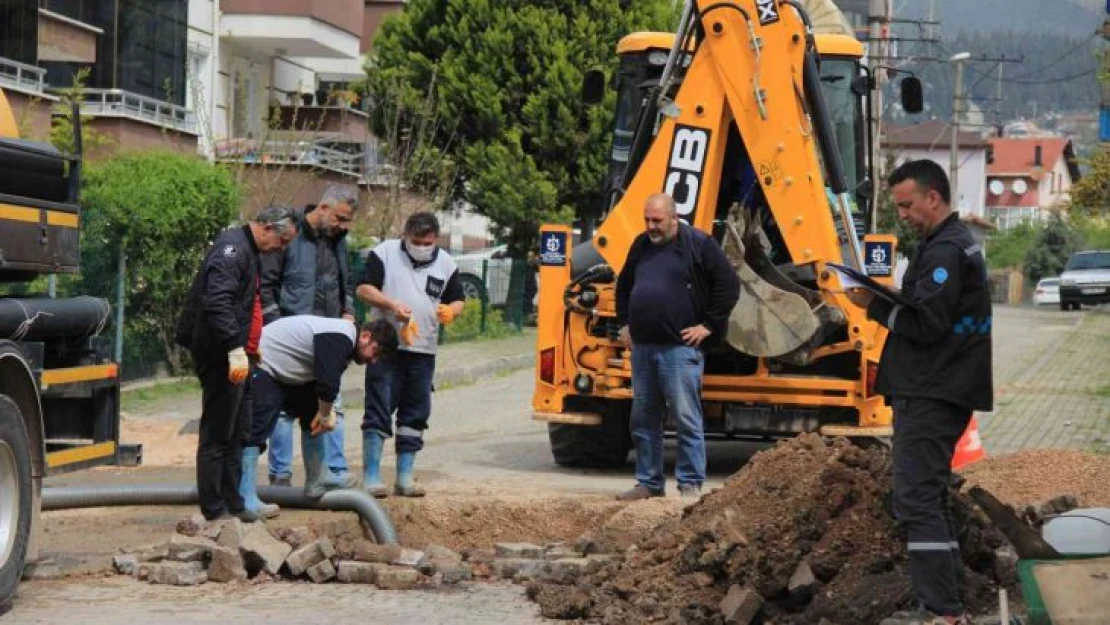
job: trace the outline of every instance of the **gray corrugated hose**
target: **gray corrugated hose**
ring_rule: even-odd
[[[42,510],[55,510],[75,508],[145,505],[191,505],[197,503],[197,494],[195,485],[116,485],[112,486],[77,487],[49,487],[43,489]],[[264,502],[276,504],[283,508],[298,509],[314,509],[336,511],[349,511],[357,513],[373,533],[379,544],[397,544],[397,535],[389,515],[377,500],[361,490],[349,489],[330,491],[318,500],[313,500],[306,497],[302,488],[278,486],[258,486],[258,495]]]

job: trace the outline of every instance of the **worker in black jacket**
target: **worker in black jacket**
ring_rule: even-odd
[[[227,229],[216,238],[193,284],[176,333],[177,341],[190,349],[196,374],[202,386],[203,400],[197,456],[197,486],[200,508],[206,519],[212,520],[232,514],[246,521],[257,520],[257,515],[246,508],[239,492],[242,447],[249,418],[249,375],[251,359],[257,360],[262,321],[259,293],[259,254],[280,250],[297,234],[293,211],[285,207],[270,207],[262,210],[248,225]]]
[[[679,220],[673,198],[660,192],[647,198],[644,211],[646,230],[633,241],[616,286],[616,306],[621,339],[631,351],[633,396],[631,424],[636,453],[636,486],[617,497],[622,500],[635,500],[664,495],[662,441],[665,410],[669,410],[676,424],[678,448],[675,476],[681,496],[698,497],[705,478],[706,463],[701,392],[704,358],[701,347],[726,335],[729,316],[739,297],[739,280],[715,239]]]
[[[907,622],[938,617],[948,623],[966,623],[957,580],[961,561],[947,505],[953,453],[975,410],[991,411],[993,402],[991,337],[992,312],[984,254],[950,204],[950,188],[944,169],[930,160],[907,161],[892,172],[888,180],[899,216],[919,235],[921,242],[903,277],[901,305],[859,289],[847,293],[854,303],[867,309],[868,316],[889,329],[876,380],[876,391],[886,397],[894,412],[894,514],[907,533],[911,581],[922,609],[907,616]]]

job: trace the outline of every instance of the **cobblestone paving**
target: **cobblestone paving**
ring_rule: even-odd
[[[995,311],[995,411],[979,415],[982,438],[988,454],[994,455],[1028,449],[1106,450],[1110,441],[1110,310],[1098,309],[1075,313],[1065,313],[1054,309],[1041,310],[998,307]]]

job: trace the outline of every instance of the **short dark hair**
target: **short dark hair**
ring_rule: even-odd
[[[396,350],[398,346],[398,334],[392,323],[384,319],[378,319],[366,322],[361,326],[361,330],[370,333],[373,341],[379,346],[379,358],[384,359],[388,359]]]
[[[892,187],[908,180],[914,180],[921,192],[925,193],[931,190],[935,190],[946,204],[951,204],[949,179],[944,169],[932,160],[922,159],[908,161],[897,167],[888,177],[888,185]]]
[[[272,205],[264,208],[253,218],[253,221],[265,226],[270,226],[282,230],[296,225],[296,213],[294,209],[290,207],[282,205]]]
[[[404,233],[409,236],[416,237],[422,237],[430,235],[438,236],[440,232],[440,225],[437,218],[434,213],[426,211],[416,212],[409,216],[404,225]]]

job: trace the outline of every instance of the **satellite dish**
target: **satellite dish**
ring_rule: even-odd
[[[1026,182],[1022,179],[1016,179],[1012,185],[1012,189],[1015,194],[1022,195],[1028,190],[1028,186]]]
[[[989,190],[992,195],[996,196],[1000,196],[1005,190],[1005,186],[1002,181],[995,179],[997,180],[992,180],[989,184]]]

